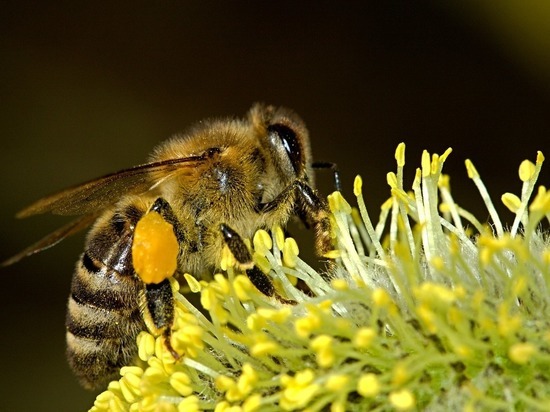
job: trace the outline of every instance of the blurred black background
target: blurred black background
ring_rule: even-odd
[[[372,217],[378,215],[379,205],[390,195],[384,175],[395,168],[394,151],[399,141],[407,142],[407,188],[411,183],[423,149],[439,153],[451,146],[454,150],[446,165],[457,202],[478,213],[482,221],[487,217],[472,182],[467,179],[463,159],[472,158],[496,202],[505,191],[520,192],[517,167],[524,158],[535,159],[537,149],[549,155],[550,37],[548,6],[529,7],[485,1],[443,2],[393,0],[384,2],[180,2],[176,1],[105,4],[77,1],[40,2],[4,0],[0,13],[0,163],[2,203],[0,221],[2,237],[1,259],[12,255],[66,221],[57,217],[37,217],[18,222],[12,217],[17,210],[41,196],[94,177],[143,162],[153,146],[167,137],[206,117],[242,116],[256,100],[296,109],[309,126],[315,158],[339,163],[346,195],[351,199],[353,177],[360,172]],[[76,236],[55,248],[1,271],[2,372],[0,380],[3,410],[84,411],[93,404],[94,395],[79,388],[64,360],[64,314],[73,266],[82,248],[83,236]],[[331,175],[323,173],[317,178],[325,194],[331,190]],[[548,185],[550,173],[546,167],[539,183]],[[512,215],[500,208],[506,219]]]

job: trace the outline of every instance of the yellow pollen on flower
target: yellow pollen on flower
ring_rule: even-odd
[[[257,383],[259,379],[258,375],[254,369],[250,364],[246,363],[242,365],[242,372],[241,376],[237,380],[236,388],[238,391],[238,399],[241,400],[248,396],[253,389],[255,384]]]
[[[199,400],[197,396],[193,395],[186,397],[178,404],[178,412],[199,412]]]
[[[212,309],[215,304],[217,304],[217,299],[215,291],[210,287],[201,290],[201,295],[200,302],[204,309],[208,310]]]
[[[170,351],[168,351],[166,346],[165,337],[161,335],[156,338],[155,343],[155,356],[160,359],[162,363],[166,365],[172,364],[176,361]]]
[[[465,160],[465,165],[467,170],[468,176],[470,179],[479,178],[479,174],[477,170],[469,158]]]
[[[226,270],[235,266],[237,262],[235,258],[227,245],[224,245],[221,253],[220,268],[224,271],[228,271]]]
[[[312,332],[318,329],[321,325],[321,319],[317,314],[309,313],[304,317],[300,318],[295,321],[295,330],[298,336],[305,338],[309,337]]]
[[[435,152],[432,156],[431,167],[431,175],[435,175],[437,172],[442,162],[440,159],[440,156],[436,153]]]
[[[390,197],[380,206],[381,210],[387,210],[391,209],[391,208],[393,204],[393,199],[394,198]]]
[[[397,363],[394,368],[392,372],[392,384],[397,387],[398,387],[404,384],[409,379],[410,375],[405,366],[401,363]]]
[[[391,404],[398,410],[405,410],[413,408],[415,405],[415,399],[414,395],[410,390],[406,389],[401,390],[390,393],[389,398]]]
[[[204,349],[204,343],[202,339],[204,331],[199,325],[187,324],[185,327],[172,332],[171,343],[174,349],[180,353],[184,353],[194,357],[202,350]]]
[[[331,287],[336,290],[340,291],[344,291],[349,289],[349,285],[347,281],[344,279],[340,278],[336,278],[331,280]]]
[[[439,256],[436,256],[432,258],[431,263],[434,269],[441,271],[445,269],[445,262],[443,258]]]
[[[444,163],[449,155],[452,153],[453,149],[450,147],[446,149],[444,153],[440,156],[439,161],[440,164]]]
[[[280,403],[281,407],[285,410],[293,410],[300,409],[307,405],[310,401],[320,390],[320,385],[313,382],[315,375],[311,369],[305,369],[307,370],[297,372],[294,377],[283,375],[281,378],[281,383],[285,389],[282,392]]]
[[[127,409],[123,403],[123,400],[115,395],[111,390],[102,393],[98,396],[94,405],[97,409],[116,412],[123,412]]]
[[[285,239],[284,245],[282,250],[283,254],[283,263],[288,267],[293,268],[296,266],[298,254],[299,254],[299,249],[295,239],[290,237]]]
[[[372,328],[366,327],[362,327],[356,332],[354,337],[353,342],[356,347],[360,349],[366,349],[370,347],[372,343],[376,336],[376,331]]]
[[[528,363],[531,359],[537,352],[536,346],[531,343],[526,342],[524,343],[518,343],[514,344],[509,348],[508,355],[513,362],[517,364],[524,365]]]
[[[381,288],[377,288],[372,292],[372,296],[373,302],[376,306],[383,308],[387,307],[392,303],[391,299],[389,295],[385,290]]]
[[[316,352],[316,359],[319,366],[324,368],[329,367],[333,364],[334,360],[334,355],[332,346],[333,344],[333,338],[328,335],[319,335],[310,342],[310,348]]]
[[[284,240],[285,238],[284,233],[281,227],[279,226],[275,226],[272,231],[274,234],[275,242],[279,250],[282,250],[284,246]]]
[[[415,173],[415,177],[413,181],[413,185],[412,186],[413,190],[416,190],[420,188],[420,184],[422,179],[422,170],[419,168],[417,168]]]
[[[271,237],[267,231],[261,229],[261,230],[256,231],[255,236],[254,234],[253,240],[254,250],[263,255],[272,248],[273,244]]]
[[[139,385],[141,381],[139,377],[130,373],[125,373],[119,381],[120,386],[120,390],[126,402],[131,403],[135,402],[141,395]]]
[[[424,178],[428,177],[430,174],[432,169],[431,165],[430,156],[428,151],[424,150],[422,154],[421,160],[421,164],[422,176]]]
[[[323,312],[326,313],[330,313],[331,309],[332,309],[333,301],[330,299],[325,299],[317,304],[317,306],[313,305],[310,305],[311,310],[319,309]]]
[[[340,192],[334,192],[327,197],[329,205],[330,211],[334,212],[340,211],[350,215],[352,209],[348,202],[344,198]]]
[[[537,194],[531,204],[529,208],[530,212],[540,212],[538,213],[546,214],[550,212],[550,191],[547,191],[544,186],[539,186]]]
[[[292,309],[288,307],[284,307],[279,309],[263,308],[258,308],[257,314],[263,318],[274,322],[280,324],[286,321],[292,314]]]
[[[223,392],[225,392],[232,388],[236,384],[234,380],[231,378],[227,376],[223,375],[218,375],[220,376],[216,377],[214,382],[217,389]]]
[[[271,355],[275,353],[280,350],[280,346],[275,342],[270,340],[264,335],[259,335],[256,340],[256,344],[255,342],[250,349],[252,356],[258,357],[267,355]]]
[[[271,265],[269,261],[266,256],[259,253],[255,251],[253,254],[253,260],[256,266],[264,273],[269,273],[271,269]]]
[[[224,400],[217,403],[215,408],[214,411],[215,412],[233,412],[234,406],[233,406],[228,402]]]
[[[144,372],[143,376],[143,380],[147,382],[150,386],[156,384],[163,382],[167,379],[168,375],[164,367],[164,366],[160,360],[156,358],[149,359],[149,366]]]
[[[389,172],[388,174],[387,172],[386,178],[387,184],[393,189],[398,189],[398,182],[397,177],[394,172]]]
[[[528,160],[524,160],[520,165],[518,172],[520,180],[524,182],[528,182],[533,176],[534,175],[536,170],[536,166],[530,161]]]
[[[512,193],[505,193],[501,196],[501,200],[506,207],[512,212],[515,213],[520,209],[521,205],[521,199],[516,195]]]
[[[402,141],[401,143],[399,143],[395,152],[395,159],[397,163],[398,167],[404,167],[405,163],[405,145]]]
[[[258,411],[261,405],[262,398],[260,394],[252,394],[251,396],[247,397],[245,401],[243,402],[242,407],[243,412],[253,412]]]
[[[340,374],[335,374],[337,375],[333,375],[328,378],[325,384],[326,389],[333,392],[340,392],[346,387],[350,380],[350,377],[346,375]]]
[[[397,199],[401,201],[405,204],[409,201],[409,197],[408,194],[404,191],[398,188],[392,188],[391,192]]]
[[[188,396],[192,394],[193,390],[191,386],[190,387],[191,381],[190,377],[186,373],[182,372],[174,372],[170,378],[170,384],[180,395],[184,396]]]
[[[187,273],[186,272],[183,276],[187,282],[191,292],[196,293],[200,292],[200,291],[202,287],[201,283],[194,277],[191,275]]]
[[[155,339],[153,335],[147,332],[143,331],[138,334],[137,340],[138,350],[138,355],[141,360],[146,361],[152,356],[154,355],[155,351]]]
[[[425,327],[427,328],[430,333],[436,333],[437,331],[436,323],[435,322],[436,316],[432,310],[427,304],[423,303],[416,308],[416,312],[419,317],[424,323]]]
[[[244,275],[237,275],[233,281],[233,285],[234,291],[237,297],[241,302],[245,302],[251,299],[249,293],[255,289],[255,288],[248,277]]]
[[[339,250],[332,250],[328,252],[322,255],[324,256],[322,257],[333,260],[341,257],[342,256],[342,252]]]
[[[439,204],[439,211],[442,213],[449,213],[451,210],[450,204],[443,202]]]
[[[259,313],[251,313],[247,318],[246,323],[249,330],[254,331],[259,331],[264,328],[267,324],[266,319],[258,314]]]
[[[497,320],[498,322],[498,331],[501,336],[512,336],[521,328],[522,324],[522,320],[520,315],[513,315],[509,313],[509,309],[507,303],[501,303],[498,307],[498,316]]]
[[[358,381],[357,388],[358,393],[362,396],[367,398],[371,398],[375,397],[379,394],[380,390],[380,383],[377,376],[372,373],[368,373],[361,376]]]
[[[362,191],[362,179],[360,175],[357,175],[354,180],[354,186],[353,184],[354,191],[354,195],[357,197],[361,195]]]
[[[175,273],[177,266],[177,259],[179,251],[179,245],[172,225],[162,218],[159,213],[152,211],[145,214],[137,223],[134,232],[134,237],[132,243],[132,261],[135,271],[145,284],[157,284],[170,277]]]
[[[438,183],[438,187],[443,188],[449,189],[450,187],[450,177],[448,174],[444,174],[442,173],[439,177]]]
[[[416,297],[427,304],[430,305],[434,298],[443,303],[448,304],[453,302],[457,299],[453,290],[443,285],[431,282],[424,282],[418,287],[413,288],[413,292]]]
[[[217,288],[219,293],[223,295],[228,295],[231,291],[230,285],[228,280],[227,277],[221,274],[215,274],[214,277],[215,282],[214,284]]]

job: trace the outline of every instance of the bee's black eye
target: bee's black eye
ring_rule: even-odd
[[[302,166],[302,153],[301,146],[295,133],[292,129],[285,125],[281,124],[275,124],[268,126],[268,134],[276,134],[280,140],[285,150],[288,155],[293,168],[296,174],[299,174]]]

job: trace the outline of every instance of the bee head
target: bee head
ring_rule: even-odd
[[[304,179],[312,184],[313,175],[311,167],[311,152],[308,132],[305,124],[299,116],[289,109],[255,104],[250,112],[250,118],[263,140],[263,145],[269,152],[279,173],[288,183],[298,178]]]

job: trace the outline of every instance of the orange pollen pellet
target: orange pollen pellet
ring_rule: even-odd
[[[159,213],[152,211],[144,215],[138,222],[135,229],[132,247],[132,256],[134,269],[140,278],[147,284],[156,284],[170,277],[175,273],[177,266],[177,258],[179,250],[179,245],[173,229],[172,225],[162,218]]]

